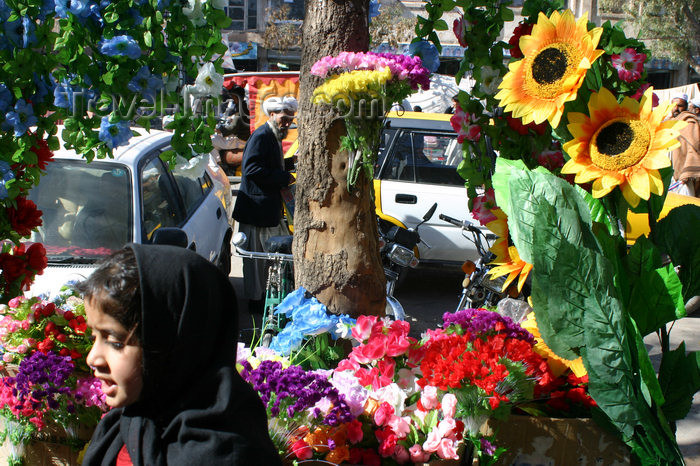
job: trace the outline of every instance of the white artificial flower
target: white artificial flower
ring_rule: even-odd
[[[202,9],[202,4],[201,0],[188,0],[188,6],[183,8],[183,12],[193,24],[194,26],[199,27],[204,26],[207,22],[204,16]]]
[[[212,7],[217,9],[222,10],[228,5],[228,0],[211,0],[211,3]],[[204,0],[204,4],[205,3],[209,0]]]
[[[481,90],[485,93],[489,95],[493,95],[498,89],[498,87],[502,80],[498,69],[494,69],[488,66],[484,66],[481,70]]]
[[[378,403],[387,402],[393,407],[399,417],[405,408],[406,394],[396,383],[392,383],[375,391],[373,397],[377,398]]]
[[[217,73],[213,64],[211,63],[205,63],[199,70],[198,76],[195,81],[195,90],[200,95],[221,95],[223,88],[224,78],[222,74]]]

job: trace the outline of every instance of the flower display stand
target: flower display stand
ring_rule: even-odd
[[[48,426],[40,432],[33,435],[26,444],[13,445],[8,437],[0,447],[0,464],[12,464],[11,459],[22,457],[24,465],[39,466],[68,466],[79,465],[78,458],[81,450],[75,446],[88,442],[92,434],[92,429],[79,428],[69,436],[63,428],[56,426]]]
[[[498,420],[490,419],[482,426],[481,431],[486,434],[496,434],[496,443],[508,449],[499,459],[498,465],[541,465],[545,466],[562,465],[618,465],[631,464],[629,448],[611,434],[601,428],[591,419],[576,418],[566,419],[512,415],[506,420]]]

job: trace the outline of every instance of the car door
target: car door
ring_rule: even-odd
[[[457,143],[455,133],[406,129],[399,129],[388,151],[380,173],[380,191],[382,212],[398,220],[408,227],[415,227],[434,203],[439,204],[432,218],[420,227],[419,232],[423,242],[418,245],[421,262],[460,263],[468,258],[474,260],[479,257],[473,244],[462,235],[461,229],[439,219],[440,213],[462,220],[467,219],[474,221],[468,210],[468,198],[463,179],[457,174],[456,169],[461,159],[461,145]]]

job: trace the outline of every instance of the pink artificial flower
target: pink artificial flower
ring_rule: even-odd
[[[497,220],[497,217],[493,214],[492,210],[497,207],[493,188],[485,190],[484,194],[476,197],[473,202],[473,208],[471,212],[472,216],[482,225],[485,225],[492,221]]]
[[[374,421],[377,426],[382,426],[388,422],[392,416],[395,416],[394,408],[387,402],[383,402],[375,412],[373,417]]]
[[[437,451],[438,456],[443,459],[452,459],[457,460],[460,459],[455,446],[456,442],[455,441],[447,438],[443,438],[440,442]]]
[[[395,433],[398,439],[402,439],[406,437],[410,431],[410,418],[404,418],[394,415],[389,420],[387,424]]]
[[[423,389],[421,393],[420,401],[423,408],[427,411],[432,409],[437,408],[438,404],[437,393],[437,389],[435,386],[427,385]]]
[[[629,83],[637,80],[640,78],[643,71],[643,66],[647,56],[643,53],[638,53],[632,48],[627,48],[620,54],[613,54],[611,57],[611,61],[613,65],[618,72],[618,77],[622,80]]]
[[[457,39],[460,46],[464,47],[468,47],[466,40],[467,27],[471,24],[467,21],[466,22],[463,15],[454,20],[453,27],[453,31]]]
[[[479,140],[481,135],[481,126],[475,123],[477,122],[476,116],[462,110],[458,103],[455,107],[455,114],[451,117],[450,122],[453,128],[458,133],[458,143],[462,144],[465,139],[475,142]]]
[[[439,433],[441,437],[448,438],[456,438],[456,432],[457,426],[456,422],[452,417],[447,419],[443,419],[438,423],[437,428]]]
[[[537,160],[538,164],[546,168],[551,171],[554,171],[561,168],[564,164],[564,159],[563,154],[561,150],[546,150],[537,155]]]
[[[354,338],[361,343],[368,339],[370,337],[373,325],[377,322],[377,316],[370,316],[362,315],[357,318],[356,325],[352,328],[351,333]]]
[[[404,446],[400,445],[395,445],[394,452],[392,456],[394,460],[400,464],[408,463],[410,459],[410,455],[408,451]]]
[[[447,419],[453,419],[456,413],[457,400],[454,394],[450,393],[446,393],[443,397],[441,401],[441,406],[444,418]]]
[[[21,354],[23,354],[27,352],[28,351],[28,347],[26,345],[22,344],[21,344],[17,347],[16,351]]]
[[[430,452],[424,452],[420,445],[416,444],[409,448],[410,460],[415,463],[424,463],[428,461],[430,457]]]
[[[435,428],[429,432],[427,436],[425,441],[422,446],[423,450],[427,452],[432,453],[437,451],[440,445],[442,439],[437,429]]]
[[[387,336],[383,334],[377,334],[379,335],[374,335],[363,345],[355,348],[352,353],[353,353],[356,361],[361,364],[368,363],[382,358],[385,356],[387,344]]]
[[[651,85],[650,83],[646,83],[641,85],[637,91],[631,98],[635,99],[636,100],[640,100],[644,93]],[[657,95],[657,94],[652,92],[652,107],[657,107],[659,104],[659,99]]]
[[[416,376],[411,370],[406,368],[402,368],[397,372],[398,376],[397,385],[403,390],[407,390],[411,392],[417,391]]]
[[[19,306],[22,302],[22,298],[20,297],[14,297],[16,298],[12,298],[8,303],[8,307],[13,309],[19,307]]]
[[[22,330],[29,330],[32,324],[30,321],[26,320],[20,322],[20,327],[21,325]]]
[[[12,362],[13,357],[12,355],[8,353],[4,353],[2,358],[4,362]]]
[[[359,363],[352,358],[353,354],[351,352],[349,358],[345,359],[340,362],[335,370],[338,372],[347,371],[352,371],[354,372],[361,368],[360,367]]]
[[[387,336],[386,351],[386,355],[390,357],[394,357],[402,355],[409,349],[410,343],[406,336],[395,333],[389,333]]]

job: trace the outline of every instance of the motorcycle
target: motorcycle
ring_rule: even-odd
[[[490,264],[496,257],[489,249],[498,236],[494,234],[484,232],[467,220],[461,221],[440,213],[439,218],[460,228],[465,238],[473,242],[480,257],[476,262],[467,259],[462,265],[462,270],[465,274],[462,286],[459,302],[455,311],[470,308],[492,307],[497,305],[501,300],[508,297],[516,298],[520,295],[513,283],[504,291],[502,290],[507,276],[493,278],[487,273],[495,266]]]
[[[426,213],[418,224],[413,228],[406,229],[378,218],[379,241],[381,257],[386,279],[386,315],[397,320],[405,320],[405,312],[401,304],[394,296],[394,291],[397,284],[405,275],[408,269],[417,267],[419,260],[414,253],[414,249],[421,240],[429,248],[431,247],[421,239],[417,229],[432,217],[437,207],[436,202]]]

